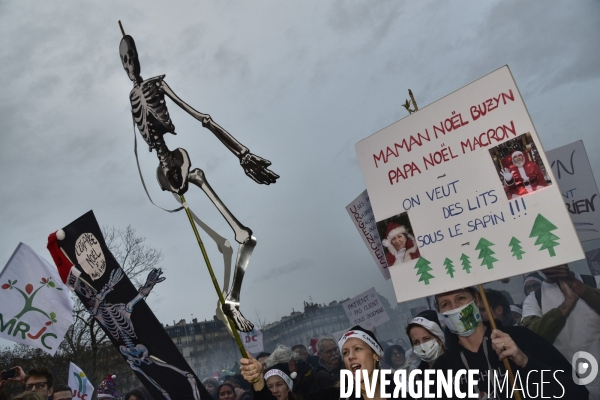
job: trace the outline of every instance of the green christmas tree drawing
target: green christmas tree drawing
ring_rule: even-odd
[[[471,267],[472,269],[471,263],[468,256],[463,253],[460,259],[462,263],[463,268],[467,273],[468,275],[470,272]]]
[[[520,243],[522,242],[515,237],[512,237],[511,241],[510,241],[509,245],[511,249],[513,256],[517,258],[517,260],[521,260],[522,259],[522,255],[526,253],[523,251],[521,246]]]
[[[560,244],[556,241],[559,237],[550,232],[557,229],[557,227],[544,217],[540,214],[538,214],[534,222],[529,238],[537,237],[534,245],[542,245],[539,250],[541,251],[547,249],[551,257],[556,256],[554,248]]]
[[[452,261],[448,258],[446,258],[444,262],[447,274],[450,275],[451,278],[454,278],[454,274],[455,270]]]
[[[486,265],[488,269],[493,269],[493,263],[499,261],[492,255],[496,253],[489,247],[494,245],[493,243],[482,237],[479,241],[475,249],[479,251],[478,259],[482,259],[481,266]]]
[[[429,271],[433,270],[431,269],[433,268],[429,267],[430,261],[426,260],[424,257],[420,257],[414,268],[417,269],[417,275],[421,275],[419,282],[423,282],[427,285],[429,284],[429,280],[435,277],[427,271]]]

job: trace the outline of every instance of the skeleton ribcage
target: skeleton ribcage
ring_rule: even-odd
[[[127,313],[125,304],[104,304],[99,308],[99,313],[96,317],[101,324],[105,326],[110,333],[116,340],[123,339],[126,337],[132,338],[136,338],[136,336],[132,322],[130,318],[130,313]]]
[[[155,149],[159,150],[164,144],[163,135],[168,132],[174,133],[174,127],[171,122],[164,98],[164,94],[159,90],[164,74],[144,81],[130,92],[130,100],[132,108],[132,114],[136,124],[143,138],[150,147],[150,150]]]

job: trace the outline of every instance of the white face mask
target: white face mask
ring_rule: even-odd
[[[449,311],[442,314],[445,324],[451,332],[464,337],[469,336],[473,334],[482,321],[478,308],[474,300],[466,305]]]
[[[434,339],[427,342],[423,343],[419,345],[413,346],[413,351],[424,361],[430,363],[434,362],[441,354],[442,348],[436,339]]]

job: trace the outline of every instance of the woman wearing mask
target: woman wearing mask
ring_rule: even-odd
[[[477,389],[481,398],[490,397],[500,399],[511,399],[510,390],[505,384],[504,389],[496,388],[495,393],[486,393],[494,388],[494,375],[498,382],[503,382],[506,371],[503,364],[503,359],[508,359],[514,374],[519,373],[519,381],[525,386],[524,391],[529,394],[538,393],[542,390],[539,386],[542,384],[544,396],[569,399],[588,399],[586,386],[577,386],[572,379],[572,367],[557,349],[540,336],[525,328],[515,326],[492,330],[487,322],[483,323],[478,309],[479,295],[474,288],[470,287],[436,295],[436,306],[443,317],[446,326],[450,332],[446,337],[446,351],[434,362],[434,369],[455,372],[466,369],[479,369]],[[461,380],[460,391],[467,392],[467,380]],[[491,374],[490,381],[488,390],[488,378]],[[541,370],[547,371],[543,377]]]
[[[432,310],[427,310],[418,314],[407,326],[406,331],[413,348],[413,352],[421,358],[422,362],[419,364],[418,369],[423,370],[432,368],[435,361],[438,357],[444,353],[444,346],[445,336],[443,332],[436,312]]]

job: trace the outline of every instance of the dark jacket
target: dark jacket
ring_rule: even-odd
[[[554,346],[540,336],[521,326],[502,327],[497,320],[498,329],[510,336],[516,344],[528,357],[527,365],[523,368],[519,368],[509,360],[516,381],[525,389],[525,398],[541,397],[540,388],[543,379],[543,392],[544,396],[574,400],[583,400],[588,398],[588,392],[585,386],[577,386],[572,379],[572,368],[570,364]],[[506,371],[496,352],[492,349],[491,336],[492,331],[488,322],[484,322],[486,329],[484,339],[477,352],[472,352],[461,346],[458,341],[458,336],[451,334],[447,336],[445,353],[438,358],[434,365],[435,369],[444,371],[451,370],[455,372],[461,369],[476,369],[480,370],[478,388],[492,398],[488,391],[488,361],[499,382],[503,382]],[[504,390],[496,389],[496,399],[508,399],[505,386]],[[467,392],[467,379],[461,379],[461,391]],[[489,387],[492,393],[494,380],[492,376]],[[484,343],[487,347],[487,358],[484,350]],[[464,355],[468,368],[460,355]],[[552,372],[544,372],[542,377],[542,370]]]

